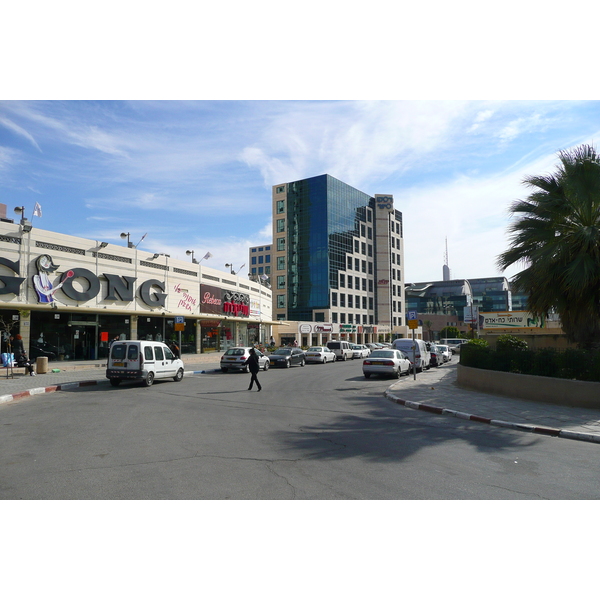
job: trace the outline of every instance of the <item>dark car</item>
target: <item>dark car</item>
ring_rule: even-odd
[[[304,367],[306,360],[304,351],[299,348],[279,348],[269,356],[271,366],[289,368],[294,365],[299,365]]]
[[[430,347],[430,366],[437,367],[444,363],[444,359],[443,354],[441,350],[438,346],[432,344]]]

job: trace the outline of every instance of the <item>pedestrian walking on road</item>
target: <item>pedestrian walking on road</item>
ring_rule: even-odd
[[[250,355],[247,361],[249,368],[251,375],[252,373],[250,384],[248,390],[252,390],[254,382],[256,382],[258,389],[257,391],[261,391],[262,388],[257,378],[257,374],[259,370],[259,362],[258,357],[254,348],[250,348]]]

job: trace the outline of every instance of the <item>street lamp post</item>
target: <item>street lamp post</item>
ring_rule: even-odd
[[[130,240],[130,233],[128,232],[126,233],[124,232],[120,234],[120,237],[123,239],[127,239],[127,247],[129,248],[133,248],[134,246],[132,242]]]

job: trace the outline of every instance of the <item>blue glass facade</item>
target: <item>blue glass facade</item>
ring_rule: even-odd
[[[328,175],[323,175],[287,184],[287,223],[288,245],[287,250],[288,272],[288,319],[309,322],[313,317],[313,309],[329,309],[329,290],[338,288],[338,271],[346,271],[346,255],[353,252],[353,240],[360,230],[360,222],[365,220],[365,209],[369,204],[370,196]]]

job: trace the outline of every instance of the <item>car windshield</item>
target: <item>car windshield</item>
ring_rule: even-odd
[[[277,355],[290,355],[291,353],[291,349],[281,348],[279,349],[278,349],[272,354]]]
[[[307,350],[310,352],[322,352],[323,350],[323,348],[321,347],[312,347]]]
[[[238,356],[242,356],[246,353],[244,348],[232,348],[228,350],[227,350],[225,354],[228,355]]]
[[[390,350],[376,350],[371,353],[370,359],[371,358],[393,358],[396,356],[394,351]]]
[[[350,347],[354,350],[358,350],[362,349],[361,346],[357,345],[353,345]]]

